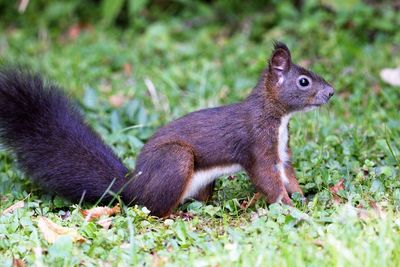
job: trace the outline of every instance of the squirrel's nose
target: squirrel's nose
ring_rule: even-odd
[[[329,86],[328,87],[326,90],[327,90],[327,93],[330,99],[334,94],[334,90],[333,87]]]

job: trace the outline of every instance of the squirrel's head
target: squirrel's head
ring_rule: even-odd
[[[267,76],[267,90],[271,93],[270,96],[284,107],[287,112],[302,111],[306,111],[324,104],[334,95],[334,88],[321,77],[312,72],[305,69],[291,62],[291,54],[288,48],[284,43],[276,42],[274,46],[274,50],[269,61]]]

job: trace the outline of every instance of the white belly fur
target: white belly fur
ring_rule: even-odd
[[[288,134],[288,123],[291,116],[291,114],[289,114],[281,118],[281,123],[278,130],[278,151],[279,163],[277,164],[277,168],[280,174],[281,181],[285,184],[289,183],[285,170],[285,163],[289,160],[289,156],[287,152]]]
[[[187,188],[181,199],[181,202],[190,197],[194,197],[199,191],[201,189],[212,182],[220,176],[232,174],[240,171],[243,169],[241,165],[237,164],[233,164],[231,165],[214,167],[209,169],[201,170],[195,172],[191,179]],[[288,124],[291,114],[284,116],[281,120],[281,124],[278,130],[278,152],[279,162],[276,166],[280,174],[281,181],[285,184],[289,183],[285,170],[285,163],[289,160],[289,156],[287,152],[288,134]]]
[[[194,197],[199,191],[199,190],[203,188],[212,182],[220,176],[232,174],[238,172],[242,170],[242,166],[238,164],[233,164],[231,165],[221,166],[215,167],[208,169],[196,171],[192,177],[186,190],[181,199],[181,202],[190,197]]]

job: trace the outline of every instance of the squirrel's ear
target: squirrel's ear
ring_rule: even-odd
[[[271,73],[276,74],[279,78],[279,79],[288,71],[289,71],[291,63],[291,56],[290,52],[288,48],[284,43],[276,42],[274,45],[274,50],[271,57],[269,61],[269,69]]]

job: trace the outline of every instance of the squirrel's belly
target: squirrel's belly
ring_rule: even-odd
[[[288,179],[285,170],[285,163],[289,160],[289,156],[287,152],[288,140],[288,123],[291,116],[291,114],[285,116],[281,119],[281,123],[278,130],[278,153],[279,161],[276,167],[277,167],[278,170],[280,175],[281,180],[283,184],[287,184],[288,183]]]
[[[194,197],[199,191],[201,189],[208,185],[220,176],[232,174],[240,171],[244,168],[239,164],[233,164],[231,165],[217,166],[212,168],[199,170],[195,171],[181,199],[181,202],[190,197]]]

